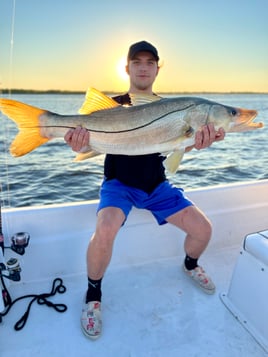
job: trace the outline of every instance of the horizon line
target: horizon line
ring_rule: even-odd
[[[0,94],[12,94],[10,93],[19,94],[85,94],[86,92],[87,91],[79,90],[75,91],[69,90],[51,89],[47,90],[27,89],[22,89],[14,88],[10,89],[4,88],[0,90]],[[199,93],[206,94],[268,94],[268,90],[267,92],[259,91],[159,91],[156,93],[163,94],[201,94]],[[100,91],[106,94],[111,94],[124,93],[127,91],[115,91],[103,90],[105,91]]]

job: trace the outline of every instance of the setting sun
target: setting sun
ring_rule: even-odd
[[[118,62],[117,65],[117,72],[121,79],[125,81],[128,80],[128,74],[126,72],[126,68],[125,70],[126,64],[126,57],[121,57]]]

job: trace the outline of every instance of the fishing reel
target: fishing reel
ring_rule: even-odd
[[[11,239],[11,247],[9,248],[15,252],[20,255],[22,255],[25,253],[25,249],[28,245],[29,243],[30,235],[26,232],[21,232],[14,234]]]
[[[20,281],[21,277],[20,275],[21,269],[18,259],[14,258],[10,258],[6,263],[7,264],[1,263],[0,262],[0,266],[1,276],[10,280],[15,281]],[[4,272],[1,271],[7,271],[8,273],[8,275],[2,273]]]
[[[0,265],[0,275],[3,277],[13,281],[20,281],[21,277],[20,276],[21,268],[18,259],[11,257],[4,265],[4,260]],[[14,234],[11,239],[11,246],[9,247],[3,247],[5,248],[9,248],[13,251],[22,256],[25,252],[25,248],[28,246],[29,242],[30,236],[27,232],[19,232],[15,234]],[[8,274],[3,274],[4,270],[8,272]]]
[[[7,288],[5,284],[5,278],[12,281],[17,282],[21,280],[21,269],[20,265],[19,260],[13,257],[9,258],[9,260],[5,262],[4,252],[6,248],[8,248],[20,255],[22,255],[25,253],[25,249],[29,243],[30,235],[26,232],[20,232],[13,235],[11,239],[11,245],[7,247],[4,245],[4,240],[2,232],[0,235],[1,240],[0,241],[0,302],[0,323],[2,319],[1,311],[3,311],[12,304],[12,300]]]

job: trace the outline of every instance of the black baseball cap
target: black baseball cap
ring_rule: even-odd
[[[128,61],[133,59],[138,52],[144,51],[152,53],[152,54],[156,60],[157,61],[159,61],[158,51],[157,50],[153,45],[148,42],[144,41],[140,41],[131,45],[129,49],[127,59]]]

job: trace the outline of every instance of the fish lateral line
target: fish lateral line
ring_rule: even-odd
[[[180,109],[171,111],[158,117],[154,119],[149,122],[142,125],[137,126],[133,128],[121,130],[114,131],[100,130],[87,128],[85,127],[88,131],[102,133],[115,133],[113,134],[121,133],[130,132],[147,127],[156,122],[166,117],[171,114],[185,110],[186,110],[194,106],[195,105],[190,105]],[[187,135],[191,134],[193,129],[190,126],[189,129],[187,131]]]
[[[88,128],[82,125],[83,129],[85,129],[90,132],[102,133],[113,134],[117,134],[135,131],[136,130],[144,128],[162,119],[163,119],[169,115],[172,114],[186,110],[187,110],[195,105],[191,104],[189,105],[179,109],[174,110],[157,117],[149,122],[129,129],[120,130],[112,131],[89,128]],[[76,127],[61,125],[47,125],[37,126],[40,128],[54,128],[52,127],[65,128],[74,129],[79,126],[79,123]],[[60,117],[62,115],[60,114],[55,113],[47,111],[43,114],[50,115],[55,115]],[[189,128],[189,133],[187,130],[187,134],[191,134],[191,128]]]
[[[128,129],[112,131],[89,128],[86,127],[82,125],[78,125],[74,127],[73,126],[57,125],[45,125],[37,126],[40,128],[65,128],[74,129],[79,126],[80,126],[90,132],[102,133],[113,134],[117,134],[121,133],[130,132],[147,127],[156,122],[162,119],[171,114],[178,112],[178,110],[173,110],[175,111],[170,111],[170,112],[156,118],[147,123]],[[191,134],[192,132],[191,126],[187,131],[187,134]],[[187,107],[182,110],[188,109],[190,107]],[[23,127],[26,128],[35,128],[33,127]]]

